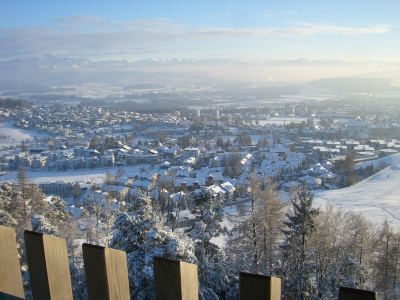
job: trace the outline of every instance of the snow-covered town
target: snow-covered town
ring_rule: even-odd
[[[262,205],[254,200],[261,195],[256,190],[271,193],[276,201],[281,201],[280,213],[290,210],[290,203],[295,193],[303,188],[313,195],[315,207],[321,210],[343,210],[358,214],[377,227],[385,222],[396,228],[400,223],[400,205],[398,200],[400,155],[400,132],[397,120],[400,110],[394,97],[381,97],[377,95],[340,96],[336,100],[293,101],[282,104],[243,109],[230,107],[204,108],[186,108],[169,113],[145,113],[77,104],[50,103],[46,105],[28,104],[29,108],[3,108],[0,113],[1,161],[3,195],[9,194],[11,186],[22,187],[28,182],[36,187],[50,207],[62,206],[75,224],[74,241],[84,241],[104,245],[117,246],[118,226],[129,226],[118,223],[121,213],[133,205],[146,205],[137,203],[138,199],[148,199],[165,229],[181,236],[189,229],[192,239],[206,241],[221,249],[231,248],[234,241],[241,238],[235,233],[253,214],[254,205],[262,211]],[[32,228],[50,233],[56,230],[42,214],[32,216]],[[200,203],[208,198],[213,200],[213,217],[208,225],[204,218],[205,208]],[[389,110],[376,112],[377,99],[388,103]]]
[[[125,201],[129,196],[144,192],[153,198],[158,197],[160,182],[170,181],[172,198],[174,193],[191,192],[198,189],[206,189],[225,202],[235,201],[239,197],[245,197],[252,174],[265,181],[274,180],[280,189],[287,192],[293,187],[302,184],[313,190],[334,190],[350,186],[368,178],[377,172],[389,167],[388,159],[380,159],[397,153],[400,148],[399,123],[395,121],[399,111],[394,98],[380,98],[394,105],[389,110],[376,113],[375,106],[379,98],[365,95],[353,105],[342,106],[344,99],[337,99],[332,108],[327,105],[333,101],[307,101],[267,107],[258,107],[252,110],[265,113],[246,112],[242,114],[241,109],[187,109],[170,113],[142,113],[91,107],[61,105],[33,106],[28,110],[11,109],[0,111],[3,122],[0,127],[2,161],[0,166],[3,171],[2,181],[16,180],[16,172],[22,167],[46,195],[64,196],[69,204],[82,204],[85,193],[94,189],[106,193],[102,188],[106,172],[118,173],[117,179],[106,189],[113,189],[117,201]],[[78,185],[80,189],[79,197],[75,196]],[[75,192],[74,202],[69,201]],[[362,115],[359,109],[360,105],[364,111]]]

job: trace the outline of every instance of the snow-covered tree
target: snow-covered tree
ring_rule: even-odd
[[[293,208],[293,212],[287,214],[288,220],[283,221],[287,228],[283,230],[285,237],[285,242],[280,245],[283,254],[281,271],[282,287],[282,295],[284,299],[315,299],[316,289],[312,277],[315,273],[314,254],[309,244],[309,239],[316,229],[315,217],[319,214],[319,209],[312,207],[313,197],[313,193],[308,190],[306,186],[300,186],[292,202]]]
[[[86,279],[83,266],[81,261],[77,264],[73,263],[70,258],[69,263],[70,275],[73,299],[88,299],[86,284]]]
[[[16,191],[12,189],[11,185],[5,184],[0,185],[0,225],[12,227],[16,227],[21,216],[17,206],[14,200],[16,196]]]
[[[259,263],[258,271],[265,275],[276,276],[276,269],[280,254],[279,244],[282,240],[283,237],[281,229],[281,222],[287,207],[287,203],[281,199],[275,182],[270,181],[261,193],[257,203],[256,204],[257,209],[255,215],[255,219],[258,242],[258,246],[256,250],[258,254],[258,265]]]
[[[224,215],[224,213],[221,201],[216,199],[208,190],[197,191],[192,195],[191,202],[192,213],[196,214],[200,217],[189,233],[195,244],[195,254],[198,262],[199,278],[200,286],[199,293],[200,299],[223,299],[234,292],[234,283],[238,281],[237,274],[233,274],[229,257],[218,246],[211,242],[211,239],[225,233],[221,225]]]
[[[171,229],[171,231],[174,231],[179,226],[179,222],[180,214],[182,210],[187,209],[187,205],[188,197],[186,192],[183,191],[178,193],[173,194],[170,196],[171,200],[170,203],[173,208],[173,210],[168,216],[168,225],[170,225]]]
[[[32,231],[45,234],[56,236],[60,236],[59,235],[58,229],[54,226],[53,227],[50,223],[44,216],[40,215],[35,215],[31,217],[31,221]]]
[[[164,216],[168,216],[171,212],[172,207],[171,206],[171,200],[170,195],[172,194],[174,185],[174,179],[171,175],[163,174],[158,178],[157,182],[156,187],[154,191],[155,196],[154,197],[153,208]]]
[[[354,280],[360,269],[356,261],[349,256],[346,245],[350,242],[346,232],[348,231],[348,223],[349,213],[339,208],[335,208],[331,205],[327,205],[316,218],[318,225],[314,234],[311,238],[310,242],[313,246],[315,266],[315,280],[319,298],[324,299],[337,299],[339,286],[355,287]]]
[[[25,261],[24,248],[24,241],[23,234],[24,230],[31,230],[31,217],[35,215],[41,215],[46,217],[53,210],[49,204],[45,199],[46,197],[38,187],[38,186],[32,183],[28,180],[24,171],[23,170],[18,174],[19,184],[18,186],[6,184],[7,183],[2,184],[0,188],[0,222],[4,225],[13,227],[15,231],[21,257],[23,262]]]
[[[194,251],[189,239],[180,237],[176,234],[165,229],[162,222],[152,209],[151,200],[147,197],[139,197],[130,203],[126,211],[118,215],[114,224],[115,234],[110,242],[110,247],[121,250],[126,251],[127,255],[129,277],[131,296],[132,299],[154,299],[154,284],[153,261],[154,256],[179,260],[194,263],[196,262]]]
[[[216,237],[223,233],[223,229],[221,225],[224,215],[223,207],[221,201],[216,199],[208,190],[203,190],[196,192],[192,195],[191,204],[191,210],[193,214],[199,215],[200,220],[196,222],[189,235],[196,241],[201,242],[204,249],[207,249],[210,244],[210,240],[214,237]]]
[[[240,260],[243,256],[247,258],[241,263],[242,269],[251,272],[275,276],[276,269],[280,256],[280,249],[278,246],[283,238],[283,234],[281,230],[282,222],[287,205],[280,197],[274,182],[268,181],[263,191],[260,189],[260,185],[253,184],[252,190],[254,191],[251,195],[251,205],[248,211],[244,210],[243,214],[230,217],[231,222],[235,225],[229,235],[227,250],[230,256]]]
[[[249,179],[249,183],[251,207],[251,221],[252,241],[253,247],[252,251],[253,255],[253,270],[256,271],[259,260],[259,257],[257,249],[259,245],[258,240],[258,235],[256,223],[256,207],[259,200],[261,196],[261,192],[262,178],[256,176],[256,175],[252,174]]]
[[[346,224],[345,238],[341,244],[341,246],[344,252],[343,257],[346,257],[349,263],[347,265],[349,268],[347,272],[346,278],[348,278],[345,286],[363,289],[370,289],[371,287],[365,285],[369,280],[370,275],[369,272],[371,261],[371,255],[373,251],[372,247],[373,243],[374,231],[371,224],[363,215],[352,212],[348,212],[345,220]]]
[[[400,234],[395,232],[388,222],[384,221],[379,230],[374,246],[376,255],[374,260],[375,282],[374,290],[378,292],[384,300],[393,299],[398,299],[396,295],[396,290],[398,290],[399,285],[400,272],[398,264],[400,257]]]
[[[89,191],[89,196],[84,199],[83,211],[81,216],[85,223],[86,229],[86,236],[87,242],[100,245],[106,245],[109,243],[109,239],[112,233],[112,229],[114,221],[119,210],[119,206],[115,203],[115,199],[110,196],[108,192],[101,193],[94,191]]]

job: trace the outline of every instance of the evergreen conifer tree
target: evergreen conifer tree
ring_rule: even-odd
[[[188,239],[181,238],[176,234],[165,229],[163,223],[153,211],[150,198],[145,197],[139,197],[131,202],[128,206],[127,211],[117,215],[114,225],[115,233],[110,242],[110,247],[125,251],[127,255],[129,277],[131,296],[132,299],[154,299],[154,284],[153,259],[155,256],[195,263],[196,261],[192,247]]]
[[[283,281],[282,293],[284,299],[294,299],[298,300],[311,299],[315,299],[316,288],[312,279],[315,267],[312,250],[308,242],[310,237],[315,230],[316,226],[315,218],[319,213],[319,209],[312,207],[313,197],[313,193],[306,188],[303,184],[297,191],[295,196],[292,200],[293,210],[292,214],[287,214],[288,220],[282,222],[289,228],[283,230],[285,237],[285,242],[280,245],[283,252],[282,262],[281,277]]]

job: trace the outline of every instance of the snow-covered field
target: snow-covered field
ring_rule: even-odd
[[[118,168],[116,166],[111,168],[101,168],[90,170],[77,170],[55,171],[26,171],[27,178],[32,182],[36,184],[47,181],[51,182],[58,181],[70,182],[75,181],[92,181],[92,180],[96,183],[100,183],[104,182],[104,178],[107,171],[112,172],[110,173],[115,174]],[[17,180],[17,172],[4,175],[0,177],[0,182],[12,182]],[[134,173],[140,173],[140,169],[144,166],[131,166],[129,167],[122,167],[125,171],[126,177]]]
[[[374,163],[377,167],[383,161],[390,165],[389,167],[367,179],[351,187],[331,191],[315,190],[314,205],[323,207],[326,203],[330,203],[343,209],[361,213],[369,220],[374,223],[381,223],[385,218],[393,225],[400,228],[400,153],[398,153],[375,161]],[[365,162],[361,166],[365,167],[373,162]]]
[[[285,116],[283,117],[273,117],[267,120],[259,120],[259,125],[263,126],[266,125],[270,125],[274,124],[277,125],[281,125],[288,124],[292,122],[296,123],[300,123],[303,121],[305,121],[306,122],[308,118],[296,117],[291,117]],[[314,124],[315,124],[320,121],[320,118],[313,118]]]
[[[0,148],[5,147],[20,145],[22,140],[26,140],[27,139],[31,141],[32,141],[34,137],[41,138],[45,138],[50,137],[50,135],[45,133],[40,133],[36,131],[26,130],[24,130],[20,128],[14,127],[12,122],[8,122],[4,123],[0,123],[0,136],[5,136],[8,138],[4,140],[0,138]]]

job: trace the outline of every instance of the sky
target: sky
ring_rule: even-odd
[[[291,59],[365,61],[400,61],[400,0],[373,1],[367,0],[359,1],[343,0],[329,1],[226,1],[220,0],[206,1],[92,1],[0,0],[0,61],[50,54],[54,56],[87,58],[92,60],[123,59],[130,61],[153,58],[158,59],[211,59],[222,58],[242,60],[286,60]]]

